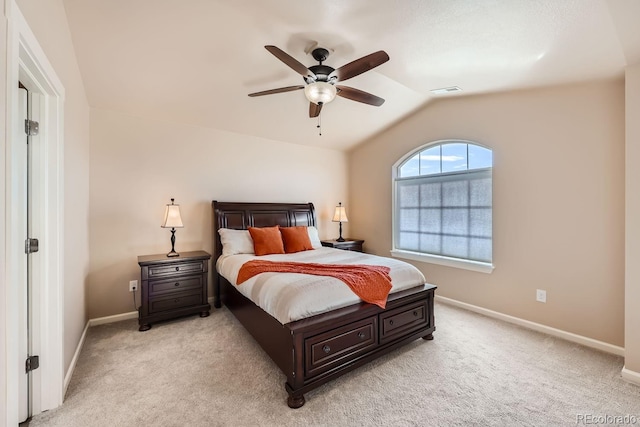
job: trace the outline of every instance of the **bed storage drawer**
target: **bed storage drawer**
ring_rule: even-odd
[[[305,365],[306,377],[314,376],[330,369],[335,366],[343,364],[374,347],[378,345],[377,317],[375,316],[308,338],[305,341]]]
[[[155,297],[149,299],[149,312],[150,314],[192,306],[200,304],[202,300],[202,291],[198,289],[194,291],[181,293],[174,293],[167,295]]]
[[[183,262],[181,263],[162,265],[150,266],[148,270],[148,275],[149,279],[166,276],[174,276],[178,274],[187,274],[200,273],[204,271],[204,262]]]
[[[426,301],[422,301],[399,308],[380,315],[380,322],[381,326],[380,335],[380,342],[383,343],[399,338],[414,331],[428,326],[430,317]]]

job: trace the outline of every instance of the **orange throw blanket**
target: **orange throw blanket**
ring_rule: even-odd
[[[392,287],[389,273],[391,268],[384,266],[362,265],[344,265],[288,262],[279,262],[256,260],[251,260],[241,266],[237,279],[237,286],[262,272],[273,272],[296,273],[334,277],[346,283],[354,293],[364,301],[385,308],[388,295]]]

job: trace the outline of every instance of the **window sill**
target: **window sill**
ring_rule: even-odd
[[[390,252],[393,257],[423,262],[468,270],[490,274],[494,268],[493,264],[456,258],[421,253],[395,249]]]

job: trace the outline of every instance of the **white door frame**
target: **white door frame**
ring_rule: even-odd
[[[6,425],[16,425],[18,417],[17,389],[19,368],[24,369],[24,361],[18,360],[17,336],[18,326],[18,284],[16,268],[19,264],[18,259],[24,252],[24,244],[14,231],[13,225],[17,221],[13,207],[20,196],[13,184],[19,171],[23,170],[15,153],[13,135],[23,124],[19,123],[15,107],[18,101],[18,80],[22,81],[27,87],[34,88],[43,95],[40,110],[40,148],[34,168],[40,171],[34,190],[33,198],[37,212],[33,216],[34,225],[39,231],[40,251],[36,268],[41,272],[34,279],[34,296],[39,316],[34,325],[33,346],[40,358],[40,368],[34,372],[32,394],[33,414],[60,406],[64,396],[64,316],[63,305],[64,227],[63,122],[64,88],[14,0],[6,0],[4,13],[7,19],[7,71],[5,113],[6,126],[5,139],[5,189],[4,226],[5,230],[4,255],[6,294],[4,312],[0,325],[5,324],[5,374],[6,384],[3,405],[6,409]]]

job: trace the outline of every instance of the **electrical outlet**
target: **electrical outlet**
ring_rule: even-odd
[[[129,290],[130,292],[134,292],[138,290],[138,280],[131,280],[129,283]]]
[[[546,303],[546,291],[544,290],[537,289],[536,292],[536,301],[544,303]]]

